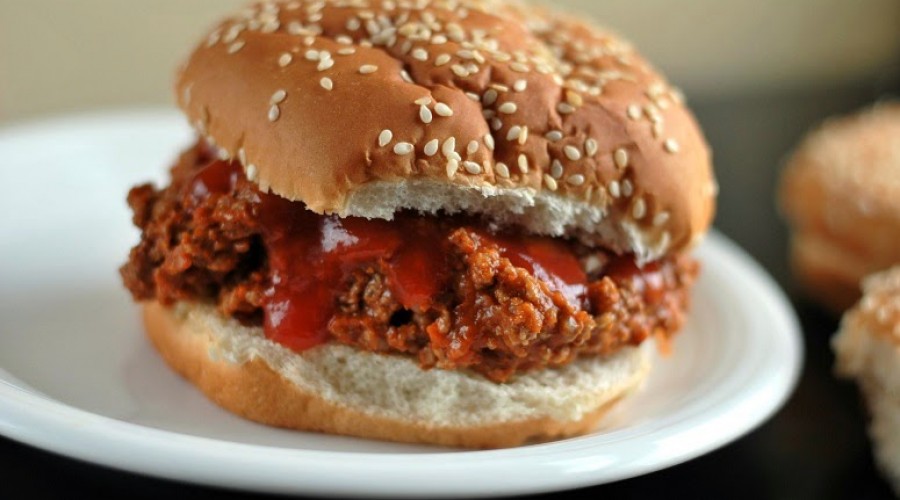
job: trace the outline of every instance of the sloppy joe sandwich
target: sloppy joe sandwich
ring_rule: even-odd
[[[698,265],[688,253],[708,229],[714,210],[715,187],[707,144],[680,94],[623,39],[585,22],[514,2],[495,0],[310,0],[255,3],[222,22],[204,38],[177,75],[177,102],[197,131],[197,143],[179,156],[167,186],[138,185],[127,196],[142,237],[121,271],[126,286],[142,305],[148,335],[167,363],[222,407],[255,421],[282,427],[390,440],[470,447],[501,447],[589,432],[611,406],[639,387],[650,367],[643,343],[653,338],[663,345],[684,324]]]
[[[830,119],[807,136],[790,158],[782,177],[780,191],[781,207],[792,230],[791,263],[798,282],[810,297],[838,312],[845,310],[860,298],[860,281],[867,276],[900,263],[900,124],[900,103],[885,102],[853,115]]]
[[[839,330],[832,340],[832,346],[836,356],[836,371],[840,376],[857,381],[867,404],[870,416],[869,434],[873,442],[874,455],[878,465],[896,492],[900,495],[900,396],[900,303],[900,267],[894,267],[867,277],[863,282],[863,292],[861,300],[844,314]]]

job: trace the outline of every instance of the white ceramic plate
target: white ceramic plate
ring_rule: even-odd
[[[687,327],[674,343],[674,355],[659,360],[643,392],[619,406],[593,435],[550,443],[497,451],[462,451],[277,430],[247,422],[219,409],[167,369],[143,337],[135,308],[119,282],[116,269],[137,237],[123,198],[129,186],[148,179],[163,180],[166,166],[192,136],[178,115],[170,111],[136,111],[75,117],[0,129],[0,434],[71,457],[149,475],[218,486],[268,492],[376,496],[481,496],[561,490],[628,478],[686,461],[738,438],[771,416],[783,403],[797,381],[802,351],[795,317],[781,292],[758,266],[726,238],[713,233],[697,252],[705,268],[694,293],[694,311]]]

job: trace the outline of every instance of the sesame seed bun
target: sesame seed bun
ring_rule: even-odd
[[[869,433],[873,441],[876,460],[898,494],[900,494],[900,397],[900,303],[900,267],[896,267],[868,278],[864,282],[864,295],[860,302],[844,315],[839,332],[834,338],[832,344],[836,354],[836,368],[839,375],[857,380],[868,404],[871,416]]]
[[[261,188],[302,203],[315,212],[389,219],[400,209],[480,213],[503,224],[519,225],[536,234],[577,237],[589,244],[637,254],[644,262],[690,246],[707,230],[713,213],[715,190],[707,144],[681,96],[625,40],[583,22],[513,2],[496,0],[448,2],[420,8],[412,1],[374,0],[366,2],[269,2],[252,6],[219,24],[195,50],[181,72],[176,86],[179,104],[200,133],[220,148],[223,157],[238,159]]]
[[[261,423],[281,427],[395,441],[475,448],[506,447],[589,432],[613,405],[640,385],[650,370],[645,349],[629,348],[611,357],[584,359],[557,370],[547,370],[521,375],[507,384],[497,384],[478,375],[463,371],[423,370],[411,359],[370,353],[344,346],[328,344],[298,354],[265,338],[261,327],[249,328],[221,315],[211,306],[181,304],[172,309],[150,302],[143,307],[147,334],[168,365],[193,383],[214,402],[239,415]]]
[[[855,115],[830,120],[809,135],[789,159],[782,178],[780,193],[781,207],[793,231],[792,248],[792,262],[798,281],[811,296],[838,311],[845,309],[860,297],[859,282],[865,276],[900,263],[900,140],[900,103],[885,103]]]

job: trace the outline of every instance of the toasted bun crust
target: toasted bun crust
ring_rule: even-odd
[[[859,282],[865,276],[900,263],[900,140],[900,103],[885,103],[859,114],[829,121],[808,136],[788,161],[782,180],[780,195],[782,209],[794,232],[794,261],[798,278],[814,296],[840,310],[852,304],[859,296]]]
[[[258,3],[219,24],[194,52],[180,73],[177,86],[178,103],[201,134],[220,147],[223,157],[237,158],[261,188],[307,205],[312,211],[390,219],[398,209],[480,212],[503,223],[518,224],[540,234],[577,236],[586,242],[637,253],[645,260],[688,246],[707,230],[714,210],[715,187],[708,148],[698,126],[676,90],[621,38],[576,20],[504,0],[453,0],[419,8],[420,2],[319,0]]]
[[[864,294],[859,304],[845,314],[839,331],[832,341],[837,358],[837,371],[840,375],[856,379],[866,397],[871,415],[869,432],[874,444],[875,458],[899,495],[900,493],[900,266],[865,279]]]
[[[143,307],[147,334],[166,362],[219,405],[246,418],[273,426],[394,441],[474,448],[498,448],[586,433],[592,430],[611,406],[640,385],[650,369],[644,351],[635,348],[608,359],[579,361],[563,369],[521,376],[509,384],[496,384],[474,374],[437,370],[423,371],[410,359],[366,353],[344,346],[328,345],[297,354],[265,339],[260,328],[246,328],[219,315],[213,307],[181,305],[172,310],[151,302]]]

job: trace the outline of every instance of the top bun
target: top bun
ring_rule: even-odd
[[[634,252],[642,262],[691,245],[708,229],[714,209],[715,186],[708,147],[681,95],[622,39],[580,21],[506,0],[306,0],[256,3],[218,25],[194,52],[180,73],[177,85],[178,102],[202,136],[219,147],[223,157],[238,159],[261,188],[302,203],[315,212],[389,219],[400,209],[481,213],[502,224],[517,224],[536,234],[573,237],[620,252]]]

